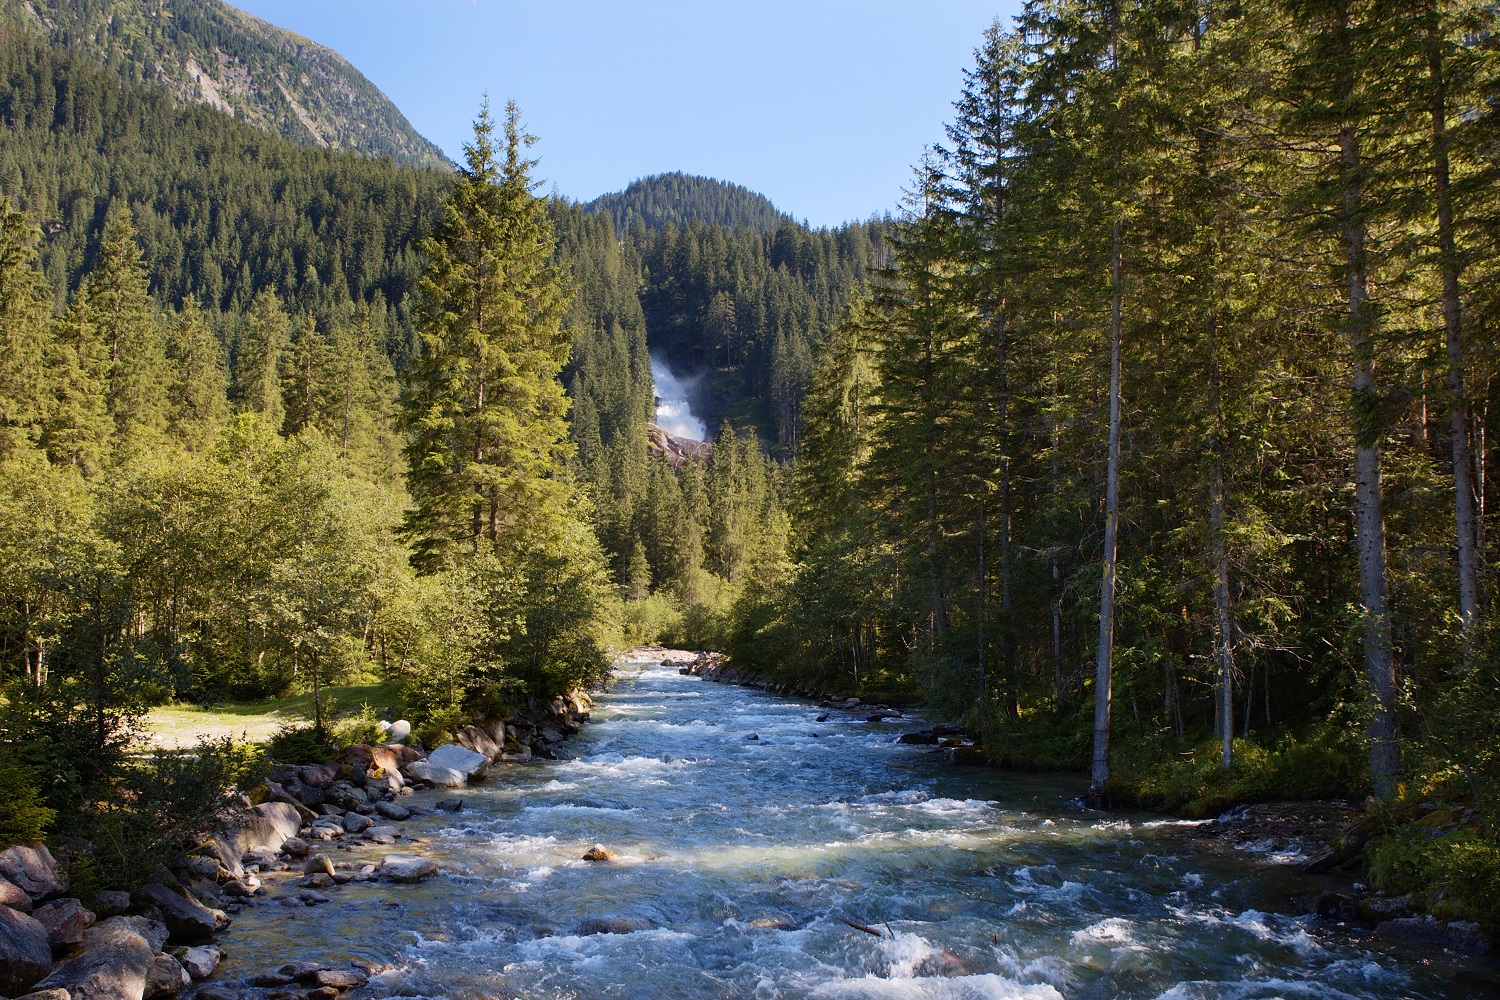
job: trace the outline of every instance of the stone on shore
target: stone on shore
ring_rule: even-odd
[[[175,996],[191,984],[191,977],[182,964],[173,956],[166,954],[155,955],[146,979],[145,998]]]
[[[223,953],[219,948],[211,946],[200,946],[181,949],[176,955],[183,967],[194,980],[205,979],[213,975],[222,959]]]
[[[392,854],[385,857],[378,869],[379,875],[389,881],[399,883],[417,883],[438,873],[438,866],[432,860],[415,855]]]
[[[31,913],[33,906],[30,897],[24,891],[4,878],[0,878],[0,906],[6,906],[24,913]]]
[[[281,802],[267,802],[253,807],[242,814],[238,828],[230,833],[229,842],[235,856],[241,856],[258,848],[279,849],[290,838],[296,835],[301,826],[301,816],[296,807],[289,803]]]
[[[1401,918],[1383,921],[1375,929],[1376,935],[1450,949],[1471,955],[1488,955],[1492,949],[1490,943],[1477,924],[1456,920],[1446,924],[1429,916]]]
[[[36,908],[32,916],[47,929],[49,944],[56,953],[83,942],[85,933],[96,921],[96,915],[84,907],[78,899],[66,898],[46,903]]]
[[[62,894],[66,888],[55,860],[44,843],[32,846],[18,845],[0,851],[0,876],[26,893],[34,904]]]
[[[451,743],[438,748],[428,755],[428,763],[434,767],[451,769],[463,775],[466,781],[477,780],[483,777],[487,771],[490,761],[482,754]]]
[[[412,815],[411,810],[394,802],[386,801],[375,802],[375,811],[387,819],[398,821],[409,819]]]
[[[0,907],[0,995],[17,996],[48,974],[52,963],[52,954],[46,927],[34,918],[9,907]]]
[[[147,980],[154,961],[154,952],[150,944],[123,918],[112,918],[93,927],[86,933],[82,953],[60,965],[38,984],[39,988],[59,988],[67,990],[74,1000],[139,1000],[146,995]]]
[[[343,818],[343,826],[348,834],[361,834],[375,825],[375,821],[369,817],[356,813],[348,813]]]
[[[184,944],[199,944],[207,942],[215,932],[228,926],[229,920],[222,912],[210,909],[195,899],[178,893],[160,883],[150,883],[134,890],[131,895],[133,905],[142,908],[153,906],[160,911],[169,932],[169,940]]]

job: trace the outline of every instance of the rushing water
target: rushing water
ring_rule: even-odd
[[[655,422],[672,435],[699,442],[707,439],[706,425],[692,411],[690,399],[698,379],[680,379],[662,360],[652,355],[650,360],[656,399]]]
[[[870,724],[840,712],[823,724],[808,704],[707,682],[654,666],[624,669],[581,736],[564,745],[573,760],[503,769],[491,782],[464,791],[465,811],[405,824],[444,865],[446,874],[418,886],[349,885],[333,903],[307,909],[269,904],[247,909],[225,939],[228,975],[243,975],[298,959],[349,959],[392,968],[369,987],[376,994],[462,998],[900,997],[905,998],[1227,998],[1464,997],[1494,994],[1434,953],[1377,951],[1352,933],[1293,916],[1288,894],[1317,887],[1262,861],[1207,850],[1171,821],[1085,812],[1069,802],[1082,788],[1068,781],[944,767],[923,748],[896,745],[902,724]],[[580,856],[597,841],[619,853],[616,863],[587,863]],[[840,917],[878,929],[879,937],[840,923]]]

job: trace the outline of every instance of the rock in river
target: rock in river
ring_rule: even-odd
[[[599,844],[596,844],[582,856],[582,860],[593,862],[610,862],[616,860],[616,855],[608,849]]]
[[[199,944],[208,941],[215,932],[228,925],[228,918],[221,912],[209,909],[195,899],[178,893],[159,883],[151,883],[132,891],[132,904],[142,908],[154,906],[160,911],[169,931],[170,940],[185,944]]]
[[[438,866],[432,860],[415,855],[399,854],[386,855],[379,868],[380,876],[392,882],[403,883],[419,882],[438,873]]]

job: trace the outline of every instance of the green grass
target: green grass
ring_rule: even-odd
[[[153,741],[170,748],[193,746],[201,737],[220,738],[226,737],[263,744],[284,725],[309,722],[313,717],[313,699],[311,691],[285,697],[238,702],[224,702],[208,707],[185,704],[159,706],[147,714],[145,726]],[[339,713],[367,703],[385,718],[394,718],[400,708],[400,699],[393,683],[352,685],[327,688],[323,693],[325,708],[331,703]]]

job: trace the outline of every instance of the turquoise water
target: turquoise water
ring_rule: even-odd
[[[1498,996],[1472,964],[1450,965],[1441,953],[1403,950],[1300,916],[1290,898],[1328,883],[1294,876],[1263,858],[1209,850],[1173,820],[1086,812],[1071,802],[1083,788],[1070,780],[945,767],[923,748],[893,742],[910,724],[870,724],[843,713],[817,724],[818,709],[803,703],[638,665],[624,668],[582,735],[564,745],[573,760],[507,768],[464,793],[465,811],[405,824],[444,865],[446,874],[418,887],[347,886],[336,904],[307,909],[265,905],[245,911],[222,943],[231,952],[225,975],[243,975],[296,959],[356,960],[386,969],[368,988],[372,994],[465,998],[888,997],[913,998],[1159,998],[1167,1000]],[[618,854],[614,863],[585,863],[580,856],[596,842]],[[878,936],[850,927],[839,917],[878,930]]]

